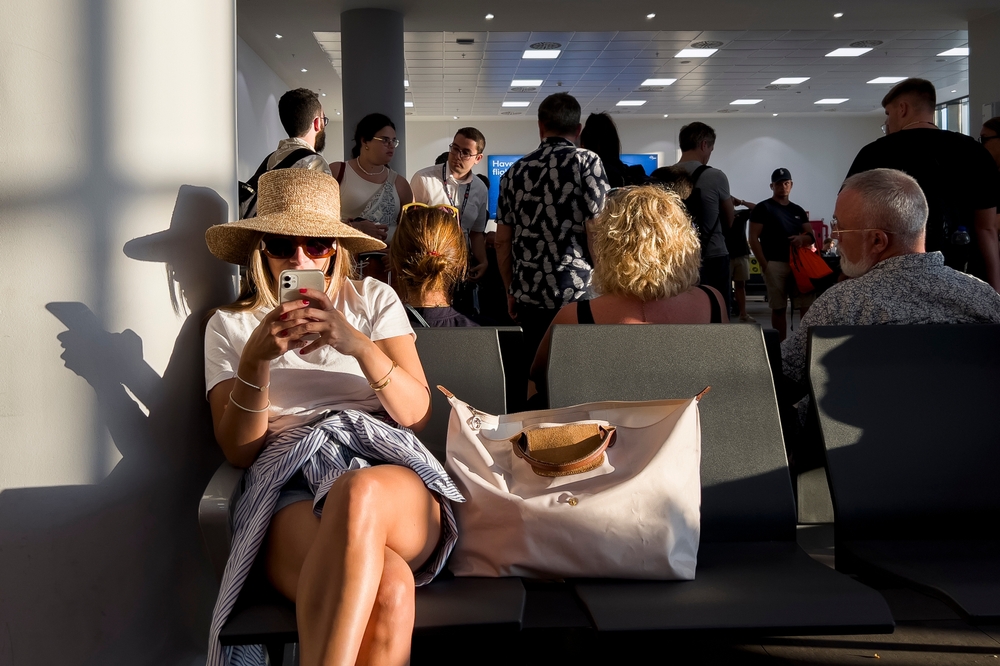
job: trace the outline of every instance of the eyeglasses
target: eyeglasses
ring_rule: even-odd
[[[381,136],[374,136],[372,140],[378,140],[382,142],[386,147],[394,148],[399,146],[400,142],[398,138],[385,137]]]
[[[324,127],[329,124],[330,119],[324,115],[322,118],[324,126]]]
[[[880,231],[886,234],[890,235],[894,233],[883,229],[875,228],[844,229],[840,229],[837,219],[834,217],[831,223],[831,237],[835,239],[839,240],[840,236],[845,233],[867,231],[871,230]]]
[[[261,250],[268,256],[275,259],[290,259],[295,255],[298,248],[302,247],[306,256],[312,259],[321,259],[329,257],[337,250],[337,239],[276,235],[265,235],[261,242]]]
[[[459,210],[454,206],[446,204],[430,205],[419,202],[414,202],[403,205],[401,209],[401,215],[405,214],[409,209],[418,208],[430,208],[443,210],[451,215],[457,220],[459,217]]]
[[[888,133],[887,130],[887,122],[885,123],[883,123],[880,127],[881,130],[884,135]]]
[[[979,142],[982,144],[986,144],[989,140],[1000,138],[1000,136],[996,135],[987,136],[982,134],[979,138]]]
[[[477,156],[482,153],[473,153],[456,145],[453,143],[449,145],[449,151],[455,153],[460,156],[463,160],[467,160]]]

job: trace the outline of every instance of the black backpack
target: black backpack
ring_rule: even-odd
[[[708,225],[711,221],[705,220],[700,190],[697,186],[698,181],[703,172],[710,168],[708,165],[701,165],[692,173],[690,177],[693,189],[688,198],[683,202],[691,219],[693,225],[698,233],[702,248],[705,248],[712,236],[718,222],[716,219],[716,224],[710,227]]]
[[[271,152],[262,162],[252,177],[246,182],[238,182],[240,219],[256,217],[257,188],[260,177],[268,171],[267,164],[272,154]],[[292,152],[270,170],[289,168],[298,161],[310,155],[317,154],[313,150],[306,148],[301,148]]]

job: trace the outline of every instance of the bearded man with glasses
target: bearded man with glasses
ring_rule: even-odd
[[[797,383],[803,380],[807,356],[808,333],[811,327],[900,324],[953,324],[1000,323],[1000,295],[987,283],[948,267],[941,252],[924,252],[924,242],[929,205],[917,181],[903,172],[890,169],[874,169],[848,177],[836,201],[832,235],[838,242],[843,273],[852,279],[838,283],[819,296],[802,320],[800,326],[781,346],[784,374]]]
[[[473,173],[473,167],[482,161],[486,143],[484,135],[473,126],[458,129],[449,148],[447,161],[443,164],[426,167],[416,172],[410,182],[414,201],[432,206],[447,205],[455,207],[459,212],[459,221],[467,239],[473,259],[467,276],[472,280],[477,280],[487,271],[486,236],[486,227],[488,216],[488,189]]]

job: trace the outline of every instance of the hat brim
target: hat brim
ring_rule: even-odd
[[[387,247],[385,243],[327,215],[310,211],[289,211],[250,218],[213,226],[206,231],[205,238],[210,251],[219,259],[233,264],[246,265],[255,247],[255,240],[260,233],[327,238],[336,238],[342,248],[354,254],[383,250]]]

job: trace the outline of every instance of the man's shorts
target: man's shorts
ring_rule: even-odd
[[[793,307],[798,309],[807,308],[814,302],[816,297],[814,293],[800,294],[794,289],[794,278],[792,274],[790,264],[786,262],[768,261],[764,276],[767,292],[769,308],[773,310],[786,309],[789,297],[792,298]]]
[[[744,256],[740,257],[735,257],[730,259],[730,264],[732,280],[738,282],[745,282],[749,280],[750,272],[749,256]]]

